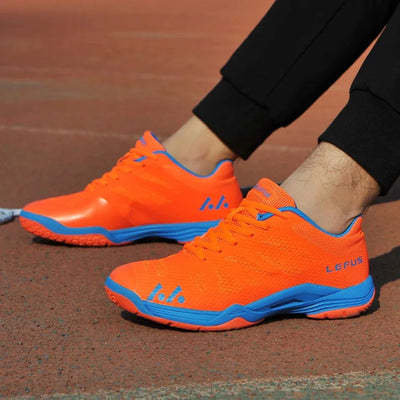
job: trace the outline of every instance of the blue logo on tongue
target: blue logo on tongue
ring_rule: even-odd
[[[257,183],[254,187],[254,189],[258,190],[260,192],[267,198],[271,196],[271,193],[270,193],[264,188],[258,184]]]

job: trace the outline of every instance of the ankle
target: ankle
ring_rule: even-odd
[[[344,231],[355,217],[366,212],[368,207],[379,193],[380,188],[376,181],[359,165],[345,153],[331,144],[322,142],[298,169],[283,182],[282,186],[293,198],[297,206],[301,210],[323,229],[331,233],[338,234]]]
[[[192,117],[179,129],[171,136],[163,142],[165,149],[175,158],[188,169],[200,175],[206,175],[210,174],[221,160],[228,159],[234,160],[236,156],[203,122],[196,117]]]

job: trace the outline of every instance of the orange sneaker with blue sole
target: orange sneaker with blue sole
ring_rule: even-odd
[[[209,176],[200,176],[188,170],[172,157],[153,134],[147,131],[134,148],[121,158],[113,169],[88,185],[82,192],[33,202],[24,207],[20,216],[21,225],[31,233],[44,238],[73,245],[90,246],[123,245],[147,237],[159,237],[185,242],[189,241],[216,225],[226,216],[230,209],[236,207],[243,198],[237,181],[233,173],[232,161],[228,160],[221,161]]]
[[[160,323],[183,329],[209,331],[241,328],[256,324],[269,317],[279,314],[299,314],[316,319],[353,317],[368,309],[373,301],[375,290],[369,271],[367,250],[361,226],[362,217],[355,218],[345,232],[337,235],[326,232],[296,207],[291,197],[281,187],[264,178],[249,193],[238,208],[234,210],[216,227],[185,245],[179,253],[162,259],[130,263],[115,269],[107,279],[105,284],[106,292],[112,301],[129,312]]]

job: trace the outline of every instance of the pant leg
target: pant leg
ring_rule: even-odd
[[[389,21],[387,26],[362,66],[351,87],[349,102],[335,120],[320,137],[318,141],[328,141],[343,150],[362,166],[379,184],[381,188],[381,194],[385,194],[400,175],[400,4]]]
[[[245,159],[276,129],[289,124],[300,115],[353,63],[384,27],[399,0],[277,0],[265,16],[222,69],[222,79],[217,85],[200,103],[193,111],[227,146],[239,156]]]

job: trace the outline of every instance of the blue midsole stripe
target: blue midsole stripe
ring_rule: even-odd
[[[178,322],[201,326],[217,326],[230,321],[235,318],[240,317],[250,322],[256,322],[273,315],[280,314],[304,314],[311,315],[333,310],[361,306],[368,303],[374,295],[374,285],[370,275],[365,281],[357,285],[344,289],[312,284],[302,284],[281,291],[246,305],[234,304],[221,311],[213,311],[190,309],[165,305],[141,299],[137,294],[117,283],[108,277],[105,284],[110,290],[123,296],[130,300],[143,314]]]
[[[23,210],[20,216],[39,223],[48,229],[55,233],[65,235],[74,235],[101,234],[113,242],[119,244],[128,242],[151,236],[186,241],[191,240],[195,237],[202,234],[212,227],[216,226],[221,220],[183,223],[165,224],[155,224],[129,228],[114,230],[108,230],[102,227],[97,226],[78,228],[67,227],[51,218]]]

